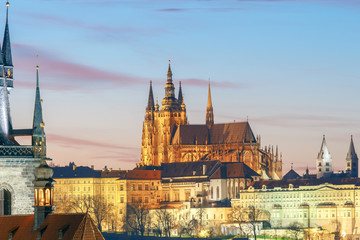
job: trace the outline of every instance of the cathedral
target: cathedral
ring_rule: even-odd
[[[141,164],[146,165],[159,166],[163,163],[184,162],[219,160],[223,162],[242,162],[261,175],[263,179],[282,179],[282,157],[276,145],[275,153],[273,146],[262,148],[260,136],[255,137],[248,121],[244,122],[223,123],[219,124],[214,122],[214,116],[211,98],[211,89],[209,84],[206,112],[204,124],[189,124],[187,120],[186,109],[182,92],[181,82],[180,81],[178,96],[175,96],[175,88],[173,83],[171,66],[169,61],[167,76],[167,80],[165,86],[165,96],[161,102],[161,106],[154,102],[152,83],[150,82],[149,96],[145,114],[142,133]]]

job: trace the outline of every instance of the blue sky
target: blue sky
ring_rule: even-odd
[[[292,161],[301,174],[307,166],[312,169],[321,144],[322,134],[326,135],[329,149],[332,155],[335,170],[344,169],[351,133],[358,148],[360,141],[359,122],[360,38],[359,28],[360,16],[360,2],[353,0],[262,0],[217,1],[195,0],[168,1],[162,0],[101,1],[83,0],[25,0],[10,2],[9,16],[15,74],[15,87],[10,94],[14,128],[31,127],[32,120],[35,78],[36,53],[39,55],[40,75],[46,131],[48,139],[48,155],[54,159],[54,163],[62,165],[72,160],[82,166],[93,164],[97,167],[132,168],[140,159],[141,130],[147,98],[149,79],[154,81],[154,96],[163,99],[168,57],[171,57],[175,84],[182,80],[185,104],[190,123],[204,123],[208,80],[211,79],[215,122],[244,121],[248,117],[254,133],[262,135],[262,145],[278,145],[283,154],[284,171],[289,170]],[[0,10],[5,21],[5,1]]]

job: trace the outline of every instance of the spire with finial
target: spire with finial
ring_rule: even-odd
[[[206,124],[208,128],[211,128],[213,126],[214,122],[213,108],[211,98],[211,94],[210,81],[209,79],[208,94],[208,98],[206,112]]]
[[[179,83],[179,88],[178,99],[178,103],[181,104],[183,103],[183,96],[182,91],[181,80]]]
[[[7,9],[6,10],[6,20],[4,36],[3,41],[3,49],[2,47],[3,61],[5,66],[13,66],[12,60],[11,47],[10,37],[8,19],[8,14],[9,2],[7,2],[6,5]],[[9,77],[9,73],[7,76],[8,78],[12,78],[12,77],[11,73]]]
[[[278,145],[276,145],[276,149],[275,158],[277,162],[279,160],[278,149]]]
[[[320,150],[318,154],[317,161],[317,178],[319,178],[326,177],[324,178],[330,177],[330,176],[332,173],[332,158],[327,146],[325,138],[325,135],[323,135],[323,138]]]
[[[149,91],[148,104],[146,110],[149,111],[153,111],[155,109],[154,106],[154,100],[152,86],[152,82],[150,79],[150,87]]]
[[[44,131],[44,126],[42,110],[42,100],[40,96],[39,75],[39,67],[37,64],[36,69],[36,86],[35,103],[34,110],[33,123],[32,144],[32,145],[42,149],[41,152],[46,152],[46,139]]]
[[[175,97],[175,88],[172,79],[172,73],[170,63],[170,58],[169,60],[169,65],[167,75],[167,81],[165,87],[165,96],[162,101],[162,106],[161,110],[171,110],[169,111],[175,110],[179,110],[179,104]]]

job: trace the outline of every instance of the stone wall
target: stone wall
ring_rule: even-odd
[[[34,209],[33,207],[34,203],[34,186],[33,181],[35,177],[34,172],[35,168],[39,166],[40,162],[40,158],[24,157],[0,157],[0,188],[4,188],[10,191],[11,195],[11,215],[22,214],[34,214]]]

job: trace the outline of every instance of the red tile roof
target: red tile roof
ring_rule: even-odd
[[[135,170],[130,170],[127,172],[122,176],[120,176],[120,179],[124,179],[139,180],[160,180],[161,178],[161,171],[159,170],[143,170],[133,169]]]
[[[22,215],[0,216],[0,240],[8,240],[10,232],[13,232],[13,240],[28,240],[37,239],[38,234],[41,234],[41,239],[59,239],[59,234],[63,234],[62,240],[81,240],[85,239],[94,240],[104,240],[104,239],[100,232],[89,216],[86,214],[50,214],[39,228],[33,231],[34,221],[34,215]]]

